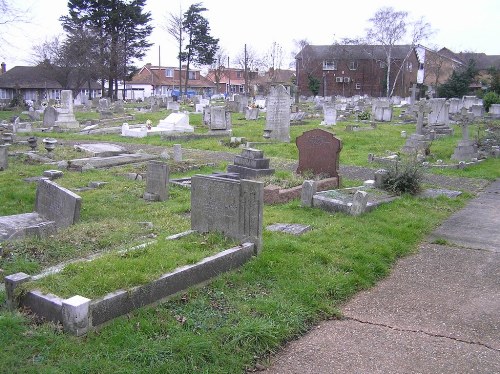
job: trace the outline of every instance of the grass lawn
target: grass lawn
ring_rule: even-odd
[[[60,326],[50,323],[41,323],[33,316],[20,312],[12,313],[0,306],[0,371],[16,373],[240,373],[265,359],[288,341],[302,334],[318,321],[340,316],[340,305],[357,292],[370,287],[389,273],[396,259],[415,252],[418,244],[441,222],[467,202],[473,196],[465,192],[458,199],[426,199],[404,196],[392,203],[382,205],[370,213],[355,217],[339,213],[332,214],[318,209],[301,207],[298,200],[264,207],[264,227],[276,223],[298,223],[311,225],[312,229],[300,237],[264,230],[262,252],[236,271],[218,277],[203,286],[192,288],[157,305],[142,308],[117,319],[79,339],[63,333]],[[43,279],[35,286],[62,296],[82,295],[95,298],[111,291],[144,283],[182,264],[194,263],[203,257],[235,244],[218,234],[189,236],[179,241],[166,241],[164,237],[189,229],[190,193],[185,189],[170,185],[168,201],[151,203],[141,199],[146,183],[126,178],[128,172],[145,173],[145,165],[130,165],[115,168],[90,170],[83,173],[66,171],[56,183],[71,189],[85,186],[91,181],[107,181],[100,189],[78,192],[83,200],[80,222],[45,239],[34,238],[2,244],[1,276],[21,271],[35,275],[50,265],[98,253],[103,255],[96,261],[70,265],[61,273]],[[341,123],[332,129],[343,142],[340,164],[368,166],[367,153],[384,154],[386,150],[397,151],[404,143],[400,131],[414,132],[415,125],[382,124],[374,131],[347,132]],[[33,211],[36,185],[21,181],[26,177],[40,175],[48,168],[20,156],[9,159],[9,168],[0,175],[0,216]],[[318,126],[320,119],[312,119],[291,128],[292,143],[259,145],[266,156],[279,160],[296,160],[298,156],[294,140],[303,132]],[[500,177],[500,161],[496,158],[462,170],[432,171],[449,175],[493,179]],[[164,142],[159,136],[140,139],[128,139],[115,135],[85,136],[64,133],[51,135],[61,139],[89,141],[130,142],[170,147],[174,142]],[[236,113],[233,117],[233,135],[252,141],[262,141],[264,119],[248,122]],[[453,137],[434,140],[431,150],[436,159],[448,160],[460,136],[458,127]],[[241,151],[214,139],[182,141],[183,147],[237,153]],[[220,170],[221,165],[185,173],[173,172],[171,178]],[[61,147],[56,150],[56,158],[74,157],[73,149]],[[199,132],[203,131],[200,114],[191,114],[190,121]],[[148,242],[154,242],[143,249],[127,252],[120,251]],[[277,170],[278,178],[291,177],[289,171]],[[344,185],[359,185],[359,181],[345,180]],[[5,293],[0,290],[0,303],[4,305]],[[161,112],[157,118],[166,118],[166,112]]]

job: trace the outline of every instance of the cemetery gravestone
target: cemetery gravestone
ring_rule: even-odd
[[[215,106],[210,108],[210,117],[209,128],[211,133],[230,132],[232,127],[231,116],[231,112],[227,111],[224,106]]]
[[[258,118],[259,112],[259,108],[257,107],[255,108],[246,108],[245,111],[245,119],[248,120],[257,120]]]
[[[71,90],[61,90],[61,107],[58,111],[58,116],[56,121],[54,125],[62,129],[70,129],[79,128],[79,122],[75,118],[73,111],[73,95]]]
[[[0,145],[0,171],[3,171],[7,169],[8,165],[8,146],[6,145]]]
[[[248,242],[254,243],[259,252],[262,246],[263,202],[263,183],[249,180],[238,180],[202,175],[194,175],[191,180],[191,228],[199,232],[220,232],[243,243]]]
[[[38,185],[36,193],[35,204],[35,211],[49,220],[55,222],[57,228],[67,227],[77,222],[80,216],[81,201],[81,197],[75,194],[71,191],[56,184],[48,180],[41,180]]]
[[[43,120],[43,126],[46,127],[52,127],[54,126],[58,116],[58,112],[55,108],[51,106],[47,106],[44,111]]]
[[[469,112],[464,106],[461,111],[460,119],[462,130],[462,140],[460,141],[455,149],[451,159],[459,161],[467,161],[478,157],[477,148],[473,141],[469,140],[469,129],[468,127],[472,121],[473,114]]]
[[[338,173],[339,165],[339,154],[342,148],[341,141],[330,132],[320,129],[314,129],[305,132],[296,139],[296,143],[299,153],[299,164],[297,170],[298,173],[311,172],[315,175],[322,175],[330,177],[339,177]]]
[[[271,86],[269,97],[267,99],[267,104],[266,123],[264,131],[264,137],[281,142],[290,142],[290,96],[283,85]]]
[[[335,105],[329,104],[324,104],[323,108],[324,116],[324,122],[326,126],[336,125],[337,113],[337,111]]]
[[[168,165],[164,163],[157,161],[149,161],[148,166],[146,180],[146,190],[143,197],[145,200],[152,201],[163,201],[168,199],[168,182],[169,172]]]
[[[255,149],[249,148],[245,148],[242,152],[240,156],[236,156],[234,160],[234,165],[228,165],[227,169],[228,173],[238,173],[241,179],[255,179],[263,176],[270,175],[274,174],[274,169],[269,169],[269,164],[270,160],[263,157],[263,151]]]

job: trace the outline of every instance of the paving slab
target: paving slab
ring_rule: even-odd
[[[433,238],[440,238],[457,245],[470,248],[483,249],[500,252],[500,180],[497,180],[476,198],[471,201],[465,208],[455,213],[438,228],[432,235]]]

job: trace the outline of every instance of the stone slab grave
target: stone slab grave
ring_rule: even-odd
[[[241,155],[234,157],[234,165],[228,165],[227,169],[228,173],[238,173],[241,179],[254,179],[265,176],[274,174],[275,170],[269,167],[270,160],[264,157],[263,151],[251,148],[242,149]]]
[[[78,222],[80,216],[81,202],[81,197],[66,189],[47,179],[42,179],[38,181],[36,193],[34,212],[0,217],[0,241],[24,238],[27,236],[38,236],[42,237],[52,234],[57,228],[64,228]]]
[[[262,247],[263,207],[263,183],[249,180],[237,180],[207,175],[194,175],[191,181],[191,229],[202,233],[211,232],[218,232],[240,241],[254,243],[258,253]]]
[[[342,148],[342,142],[331,133],[321,129],[314,129],[305,132],[296,138],[296,143],[299,153],[299,163],[297,169],[297,173],[301,173],[311,172],[315,175],[320,175],[339,178],[338,170],[339,168],[339,154]]]
[[[276,223],[268,226],[266,228],[268,231],[281,232],[297,236],[304,234],[306,232],[311,230],[311,229],[310,225],[280,223]]]
[[[158,158],[158,156],[149,154],[143,154],[139,153],[135,154],[129,154],[106,157],[94,157],[68,160],[68,169],[79,170],[86,167],[95,168],[104,168],[123,165],[128,164],[138,163],[148,161]]]
[[[143,196],[144,199],[150,201],[163,201],[168,199],[168,184],[169,170],[168,165],[162,162],[156,161],[150,161],[148,164],[146,179],[146,190]]]
[[[314,193],[311,200],[301,199],[303,205],[319,208],[329,212],[341,212],[352,215],[358,215],[372,210],[381,204],[395,200],[398,197],[376,188],[361,186],[359,187],[347,188]]]
[[[259,109],[258,107],[252,108],[254,107],[250,108],[247,107],[245,110],[245,120],[257,120],[259,116]]]
[[[323,121],[325,126],[331,126],[336,125],[337,119],[337,110],[335,104],[330,103],[328,103],[323,104],[323,113],[324,119]]]
[[[84,152],[91,157],[108,157],[123,154],[130,153],[123,147],[118,145],[107,143],[91,143],[87,144],[79,144],[74,146],[75,150]]]
[[[291,100],[290,96],[283,85],[278,85],[274,86],[271,86],[269,95],[266,102],[267,106],[266,113],[266,122],[264,130],[264,137],[273,140],[281,142],[290,142],[290,110]]]

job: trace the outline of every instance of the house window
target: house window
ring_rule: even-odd
[[[358,90],[362,89],[361,88],[361,83],[356,83],[355,85],[355,89]]]
[[[358,61],[350,61],[349,64],[349,70],[357,70],[358,66]]]
[[[6,89],[0,89],[0,99],[10,99],[13,97],[10,95],[10,91]]]
[[[245,88],[242,84],[239,88],[240,93],[244,93],[245,91],[244,87]]]
[[[324,60],[323,63],[323,70],[337,70],[337,64],[335,60]]]
[[[24,93],[24,100],[31,100],[36,101],[38,96],[36,91],[32,90],[26,90]]]
[[[189,71],[189,73],[188,77],[191,81],[192,80],[196,79],[196,72],[192,71]]]
[[[174,69],[170,68],[166,68],[165,71],[165,77],[169,77],[170,78],[174,77]]]
[[[407,71],[412,72],[413,68],[413,66],[412,62],[407,62]]]
[[[236,74],[237,78],[242,78],[243,74],[243,72],[241,71],[237,71]]]
[[[424,70],[424,65],[425,64],[421,63],[419,65],[419,70]]]

